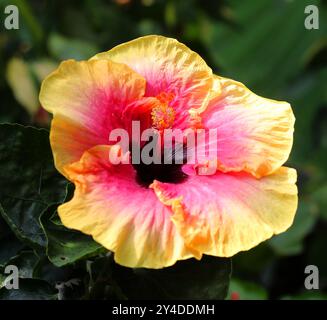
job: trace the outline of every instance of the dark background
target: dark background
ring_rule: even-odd
[[[216,74],[235,79],[242,82],[255,92],[266,97],[288,101],[292,105],[296,118],[294,146],[287,165],[298,169],[299,207],[294,224],[287,232],[268,241],[248,252],[238,254],[233,260],[233,273],[230,290],[242,299],[327,298],[327,106],[327,33],[326,29],[327,13],[327,2],[315,0],[248,0],[202,1],[198,0],[178,1],[148,0],[111,0],[47,1],[43,0],[25,1],[0,1],[0,123],[6,122],[48,127],[50,117],[40,106],[37,98],[41,81],[62,60],[70,58],[87,59],[98,52],[107,50],[121,43],[146,34],[159,34],[176,38],[201,55]],[[20,29],[7,31],[4,27],[4,6],[14,4],[20,8]],[[307,291],[304,287],[304,267],[311,264],[316,265],[320,273],[320,290]],[[304,9],[309,3],[319,7],[319,30],[306,30],[304,26],[305,14]]]

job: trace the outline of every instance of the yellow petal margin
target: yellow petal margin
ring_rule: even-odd
[[[163,183],[156,181],[151,186],[155,191],[159,199],[165,204],[171,207],[173,212],[172,219],[175,225],[185,240],[186,245],[205,254],[223,257],[230,257],[241,251],[248,250],[274,235],[283,232],[290,227],[293,221],[297,207],[296,170],[283,167],[272,174],[261,179],[257,179],[246,173],[219,173],[214,176],[199,176],[191,177],[183,183],[177,184]]]

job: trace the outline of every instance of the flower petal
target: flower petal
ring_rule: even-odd
[[[108,143],[110,130],[117,127],[121,127],[121,114],[129,103],[144,96],[145,80],[125,65],[106,60],[80,61],[69,60],[62,63],[59,68],[47,77],[42,84],[40,95],[40,100],[43,107],[54,115],[51,131],[51,144],[57,168],[62,173],[64,165],[78,160],[86,150],[95,145]]]
[[[139,38],[115,47],[107,52],[97,54],[93,59],[110,59],[114,61],[126,64],[145,78],[147,83],[146,90],[146,96],[150,96],[154,97],[162,93],[173,94],[174,98],[169,105],[175,109],[176,117],[174,127],[185,128],[189,124],[190,118],[189,110],[194,113],[196,109],[200,109],[205,107],[212,85],[212,72],[203,59],[196,53],[174,39],[161,36],[152,35]]]
[[[292,224],[297,205],[296,170],[282,167],[273,174],[260,179],[255,178],[248,173],[218,173],[213,176],[190,176],[184,183],[176,184],[162,183],[155,181],[152,186],[161,201],[165,204],[171,206],[174,213],[172,219],[188,246],[205,254],[226,257],[232,256],[240,251],[248,250],[274,235],[283,232]]]
[[[58,212],[63,223],[66,227],[79,230],[87,234],[92,235],[95,240],[111,251],[115,252],[115,261],[124,266],[135,267],[160,268],[174,264],[178,260],[184,259],[194,256],[186,248],[182,239],[171,220],[171,209],[163,205],[157,198],[152,189],[144,188],[137,184],[134,170],[132,166],[127,164],[111,165],[108,159],[109,151],[118,146],[98,146],[86,152],[80,161],[65,167],[65,171],[70,180],[74,182],[76,186],[75,194],[72,200],[60,206]]]
[[[290,106],[288,103],[263,98],[256,95],[239,82],[215,76],[215,80],[220,83],[219,90],[209,103],[207,109],[201,114],[203,126],[208,129],[217,128],[218,142],[211,147],[218,148],[217,152],[218,156],[219,169],[225,172],[234,171],[245,171],[250,173],[257,177],[261,177],[269,174],[273,172],[285,163],[289,156],[293,141],[293,129],[295,119]],[[206,147],[210,150],[210,144]]]

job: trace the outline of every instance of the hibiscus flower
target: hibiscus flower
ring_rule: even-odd
[[[241,83],[215,75],[199,55],[174,39],[158,36],[146,36],[123,44],[99,54],[87,61],[66,60],[43,81],[39,99],[43,107],[53,114],[50,135],[50,140],[56,167],[64,176],[75,184],[75,192],[72,200],[58,207],[59,216],[66,227],[82,231],[113,252],[115,261],[123,266],[134,267],[160,268],[172,265],[177,261],[194,257],[200,260],[203,254],[224,257],[230,257],[241,251],[248,250],[274,235],[283,232],[292,224],[297,205],[296,170],[282,166],[289,156],[293,140],[294,117],[289,103],[265,99],[254,94]],[[216,154],[216,173],[209,175],[199,174],[199,168],[205,169],[208,163],[156,164],[110,163],[107,155],[113,150],[121,150],[119,145],[109,141],[109,133],[120,127],[129,131],[133,120],[140,121],[142,129],[153,128],[160,130],[177,128],[183,130],[198,128],[217,130],[217,141],[207,143],[206,148]]]

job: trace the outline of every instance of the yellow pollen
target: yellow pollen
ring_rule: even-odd
[[[152,124],[153,128],[160,130],[171,128],[174,122],[175,117],[175,113],[174,109],[167,103],[172,100],[173,96],[169,94],[162,93],[156,97],[159,101],[158,102],[152,109],[151,114],[152,120]]]

